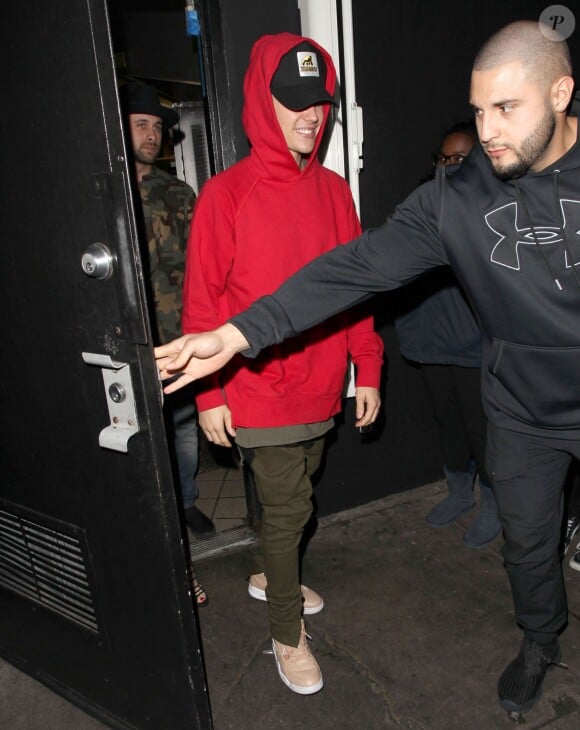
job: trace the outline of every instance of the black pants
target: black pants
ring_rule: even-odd
[[[485,460],[486,436],[486,419],[483,409],[481,395],[480,369],[450,365],[421,365],[421,370],[431,400],[438,429],[444,463],[450,471],[469,472],[470,462],[474,461],[480,478],[486,483],[490,483],[486,473]]]
[[[580,440],[538,437],[505,430],[489,424],[487,443],[487,466],[493,485],[501,522],[505,533],[505,542],[502,551],[511,586],[517,622],[531,638],[545,644],[566,625],[567,607],[559,547],[561,536],[564,482],[573,458],[580,459]]]

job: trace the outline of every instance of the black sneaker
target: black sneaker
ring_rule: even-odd
[[[567,668],[561,661],[561,655],[558,640],[554,639],[552,643],[546,646],[540,645],[528,637],[524,637],[518,656],[506,667],[498,682],[498,693],[500,705],[509,712],[520,713],[528,712],[541,695],[544,678],[549,667],[555,665]]]
[[[212,520],[194,505],[184,510],[185,518],[187,524],[197,539],[207,539],[215,536],[216,532],[215,526]]]
[[[564,537],[564,555],[566,554],[571,544],[577,533],[580,528],[580,515],[572,517],[567,520],[565,536]]]

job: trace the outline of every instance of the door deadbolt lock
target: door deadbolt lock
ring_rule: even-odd
[[[113,268],[113,257],[108,247],[101,243],[95,243],[90,245],[82,256],[81,265],[84,272],[87,276],[98,279],[106,279],[111,275]]]

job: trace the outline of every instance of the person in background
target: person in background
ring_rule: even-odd
[[[215,327],[247,306],[257,297],[272,291],[287,277],[310,260],[359,233],[360,225],[346,180],[321,165],[317,156],[334,97],[336,73],[329,54],[312,40],[288,33],[264,36],[254,43],[244,81],[243,126],[251,145],[250,155],[205,183],[197,202],[189,241],[184,289],[183,332],[194,332]],[[199,382],[197,398],[200,426],[210,442],[230,448],[232,438],[253,476],[261,508],[260,549],[247,589],[251,597],[267,602],[273,650],[279,677],[293,691],[307,696],[323,687],[322,672],[307,643],[303,614],[317,614],[325,605],[320,595],[300,583],[299,544],[313,509],[311,479],[321,463],[326,433],[333,427],[333,417],[340,409],[349,354],[356,367],[356,427],[363,427],[376,421],[380,405],[379,384],[383,346],[370,318],[345,314],[291,342],[263,354],[253,364],[239,357],[221,375]]]
[[[476,313],[483,333],[482,393],[488,424],[486,451],[487,472],[492,481],[505,540],[501,550],[511,585],[516,620],[523,633],[519,652],[500,675],[497,688],[500,705],[517,716],[529,711],[540,697],[546,672],[550,666],[563,666],[559,637],[567,622],[567,604],[561,557],[564,483],[572,461],[580,459],[580,237],[580,129],[570,54],[566,41],[541,22],[522,19],[499,30],[482,46],[473,63],[470,96],[480,142],[452,176],[445,173],[415,190],[382,226],[366,231],[362,236],[317,258],[273,292],[213,331],[182,337],[155,351],[162,379],[179,376],[167,389],[168,393],[224,367],[237,352],[252,359],[264,348],[281,342],[369,298],[373,293],[396,289],[435,267],[450,264]]]
[[[185,265],[185,251],[196,193],[189,185],[154,165],[160,153],[163,135],[179,121],[176,112],[160,103],[156,89],[141,82],[130,82],[121,88],[121,98],[130,134],[141,210],[147,246],[144,264],[150,289],[152,327],[157,345],[167,342],[181,333],[182,288]],[[197,538],[206,538],[215,535],[214,523],[195,506],[198,495],[196,476],[198,465],[198,428],[193,388],[189,387],[165,398],[164,404],[168,441],[174,469],[179,485],[186,523]],[[197,580],[193,577],[192,586],[198,606],[207,604],[207,595]]]
[[[464,544],[474,548],[481,548],[492,542],[501,530],[493,489],[485,469],[486,420],[481,399],[481,331],[472,310],[450,267],[441,267],[428,273],[401,291],[404,303],[404,312],[394,320],[401,355],[419,365],[433,409],[443,458],[443,467],[449,495],[429,512],[427,520],[434,527],[444,527],[475,507],[474,488],[475,476],[479,474],[480,512],[464,534]],[[434,168],[460,165],[467,156],[478,138],[474,121],[456,123],[443,135],[439,152],[433,157]]]

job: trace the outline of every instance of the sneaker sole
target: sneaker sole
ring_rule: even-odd
[[[281,669],[276,653],[274,643],[272,640],[272,647],[278,673],[283,683],[291,690],[296,693],[303,695],[308,695],[316,693],[322,689],[323,685],[323,681],[322,677],[316,684],[305,687],[293,684],[284,674]]]
[[[569,562],[570,567],[576,571],[580,571],[580,562],[578,562],[574,559],[578,556],[576,552],[572,557]]]
[[[267,602],[267,598],[265,594],[265,591],[249,584],[248,585],[248,592],[250,596],[258,600],[262,601]],[[316,606],[312,607],[303,607],[303,613],[306,615],[314,615],[319,613],[323,610],[324,606],[324,601],[322,600],[320,604]]]
[[[530,711],[541,696],[541,691],[540,694],[532,700],[524,705],[518,705],[510,700],[499,700],[500,706],[508,712],[513,713],[526,713]]]

